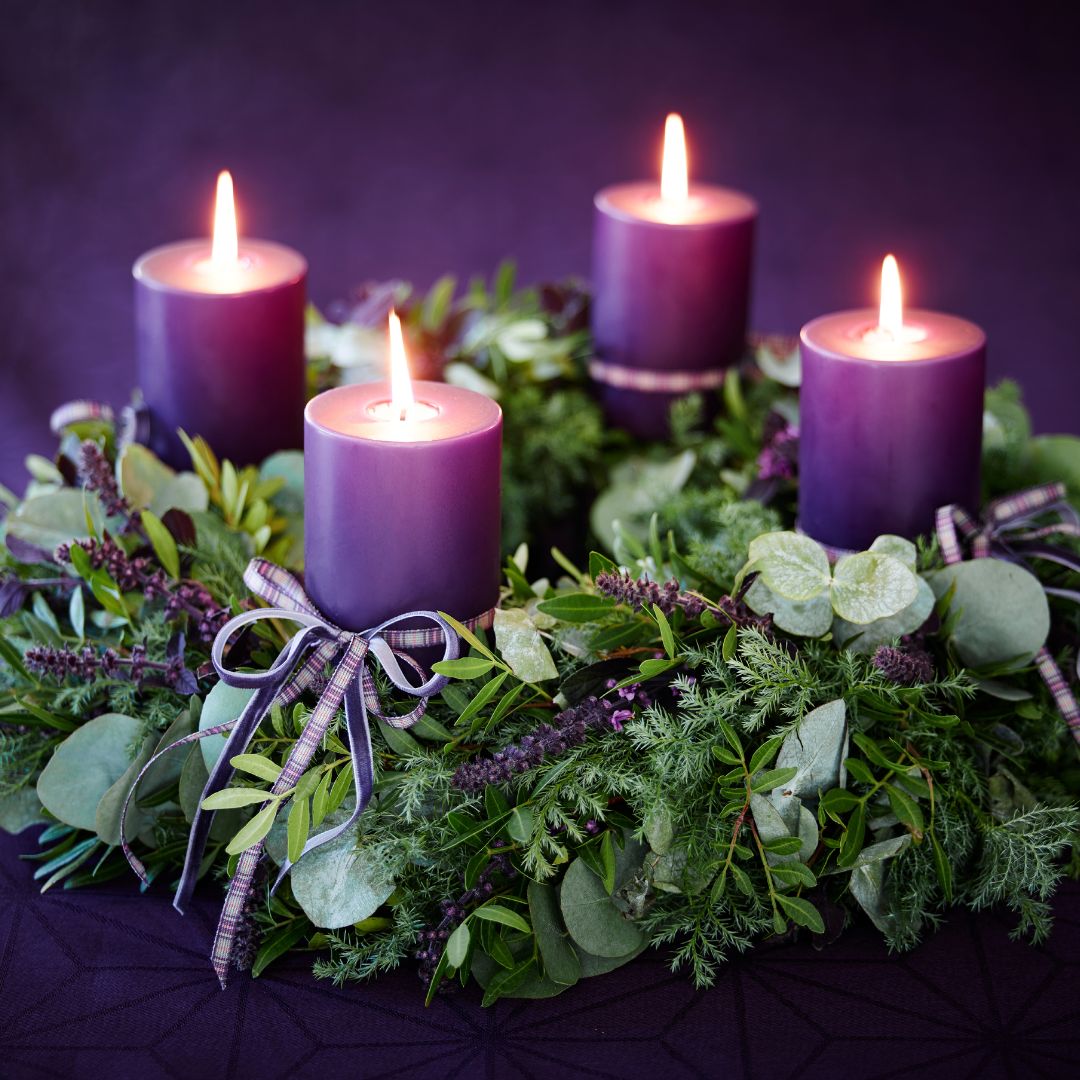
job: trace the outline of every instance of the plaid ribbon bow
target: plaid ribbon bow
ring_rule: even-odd
[[[200,807],[205,798],[225,788],[235,772],[229,761],[244,751],[273,704],[288,706],[317,683],[328,666],[333,669],[314,710],[269,792],[279,796],[294,787],[307,769],[339,709],[344,703],[349,750],[353,762],[356,805],[348,821],[308,839],[301,856],[341,835],[355,823],[371,798],[374,780],[369,713],[397,728],[410,728],[425,714],[428,698],[442,690],[448,679],[438,674],[415,686],[404,674],[400,660],[424,678],[424,669],[402,648],[442,644],[446,661],[458,657],[459,636],[443,618],[431,611],[412,611],[360,632],[345,631],[322,616],[293,574],[263,559],[253,559],[243,576],[249,590],[272,606],[236,615],[218,634],[212,649],[213,663],[224,683],[255,691],[239,718],[186,736],[155,754],[136,778],[122,811],[120,830],[123,839],[128,805],[141,778],[161,754],[209,735],[229,732],[227,742],[210,774],[192,822],[186,858],[173,906],[183,914],[194,888],[214,815]],[[245,908],[265,846],[263,840],[242,852],[231,881],[213,943],[212,962],[223,989],[226,985],[237,935],[245,920]],[[225,646],[236,631],[260,620],[276,620],[296,623],[302,628],[287,642],[272,665],[264,671],[250,673],[231,670],[224,663]],[[369,661],[374,658],[395,687],[420,700],[408,714],[395,716],[382,711]],[[146,870],[122,838],[123,849],[131,867],[146,883]],[[424,619],[434,625],[424,630],[394,629],[402,622]],[[287,859],[280,868],[275,889],[292,866]]]
[[[983,519],[979,522],[957,505],[943,506],[936,511],[936,532],[946,564],[953,564],[963,560],[963,544],[968,543],[972,558],[996,557],[1026,566],[1031,558],[1046,559],[1080,573],[1080,559],[1067,549],[1043,542],[1053,536],[1080,536],[1080,515],[1067,500],[1065,484],[1055,483],[1030,488],[992,501],[985,509]],[[1080,707],[1060,668],[1045,645],[1035,656],[1036,665],[1076,740],[1080,743]],[[1044,585],[1048,594],[1080,603],[1080,591]],[[1080,660],[1078,656],[1077,669],[1080,674]]]
[[[132,443],[146,444],[150,436],[150,411],[140,396],[136,395],[130,404],[124,406],[117,415],[109,404],[88,400],[74,400],[57,407],[50,416],[50,431],[59,439],[69,426],[97,420],[115,424],[117,453],[121,453],[126,446]]]

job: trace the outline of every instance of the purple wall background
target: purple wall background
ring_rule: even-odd
[[[763,206],[754,303],[755,326],[794,331],[811,316],[871,299],[879,255],[893,249],[905,270],[910,301],[972,317],[989,331],[991,375],[1021,378],[1040,430],[1078,430],[1075,322],[1080,292],[1080,142],[1076,137],[1075,21],[1064,5],[906,4],[890,13],[865,3],[774,4],[555,0],[542,4],[497,2],[289,3],[266,0],[69,4],[0,0],[0,480],[17,482],[26,450],[49,451],[46,414],[58,401],[84,394],[122,401],[133,378],[130,262],[152,245],[207,231],[213,176],[221,166],[234,170],[245,230],[293,245],[309,256],[313,299],[323,303],[364,277],[401,275],[425,284],[447,269],[467,275],[514,254],[528,280],[587,270],[591,195],[603,183],[653,173],[664,111],[682,109],[691,134],[695,174],[750,191]]]

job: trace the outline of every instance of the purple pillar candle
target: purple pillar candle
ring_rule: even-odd
[[[231,179],[224,173],[219,180],[214,240],[186,241],[159,247],[143,255],[134,265],[136,328],[137,381],[150,412],[151,449],[175,468],[191,465],[177,432],[203,436],[217,455],[240,465],[258,463],[275,451],[301,447],[305,385],[304,330],[306,262],[296,251],[271,242],[236,238]]]
[[[493,400],[469,390],[434,382],[414,383],[415,403],[403,412],[388,381],[333,388],[308,402],[305,414],[305,583],[314,602],[334,623],[357,631],[413,609],[442,610],[463,621],[482,615],[497,604],[500,584],[501,409]]]
[[[668,117],[661,182],[625,183],[604,188],[595,196],[592,325],[595,354],[590,373],[597,382],[609,421],[639,437],[659,439],[668,436],[670,404],[679,396],[720,386],[727,367],[740,359],[745,347],[756,203],[740,192],[688,181],[682,121],[674,114]]]
[[[895,260],[883,270],[882,308],[850,311],[825,316],[808,323],[801,332],[802,383],[800,392],[799,525],[808,534],[826,545],[862,551],[881,533],[911,537],[932,532],[937,507],[955,502],[971,511],[978,510],[985,375],[985,335],[979,327],[958,317],[921,310],[902,312]]]

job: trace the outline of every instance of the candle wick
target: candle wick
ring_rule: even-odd
[[[407,407],[401,407],[399,415],[399,420],[404,422],[407,418]]]

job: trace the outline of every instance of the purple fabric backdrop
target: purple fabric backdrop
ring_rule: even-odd
[[[296,246],[310,258],[313,297],[323,303],[361,278],[400,275],[425,283],[447,270],[472,274],[514,254],[528,279],[587,271],[592,193],[604,183],[655,172],[663,113],[679,107],[688,121],[694,174],[745,189],[762,204],[753,320],[762,329],[795,330],[809,317],[872,299],[879,256],[893,249],[906,270],[910,301],[966,315],[989,331],[991,374],[1021,377],[1041,429],[1080,430],[1074,411],[1080,375],[1072,336],[1080,290],[1080,142],[1074,136],[1078,92],[1073,67],[1076,19],[1064,5],[825,2],[814,4],[553,0],[541,5],[480,0],[302,4],[263,0],[66,4],[0,0],[0,371],[0,480],[16,482],[23,453],[52,446],[44,425],[49,407],[73,394],[125,398],[133,375],[130,263],[145,248],[208,230],[213,179],[221,166],[235,171],[243,229]]]
[[[810,316],[872,299],[877,261],[887,249],[901,257],[911,302],[964,314],[988,329],[992,374],[1022,378],[1040,429],[1078,430],[1073,322],[1080,292],[1080,144],[1076,139],[1075,26],[1064,5],[819,4],[503,2],[292,3],[264,0],[68,4],[0,0],[0,481],[19,483],[24,452],[52,448],[44,423],[51,406],[77,394],[123,400],[133,376],[130,262],[149,246],[207,230],[214,173],[233,168],[246,231],[294,245],[310,257],[313,298],[323,303],[362,278],[402,275],[426,284],[445,270],[471,274],[512,253],[529,279],[587,271],[592,192],[605,183],[654,171],[663,113],[679,107],[689,123],[695,174],[750,191],[763,206],[753,318],[758,327],[793,331]],[[1042,950],[1010,944],[998,917],[957,918],[918,952],[898,960],[863,926],[823,956],[797,946],[734,962],[712,992],[700,995],[653,957],[548,1003],[503,1003],[484,1013],[471,992],[421,1008],[412,973],[342,992],[310,980],[301,961],[220,994],[205,959],[217,895],[181,920],[160,893],[139,901],[130,885],[40,897],[15,853],[32,845],[28,837],[0,842],[0,1073],[7,1077],[481,1076],[1052,1076],[1075,1075],[1080,894],[1073,887],[1058,904],[1057,936]]]

